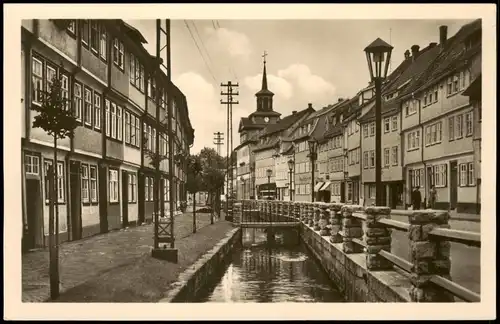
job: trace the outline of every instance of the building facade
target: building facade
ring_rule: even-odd
[[[22,150],[24,164],[23,173],[23,246],[27,249],[46,246],[48,236],[49,194],[47,176],[48,167],[53,163],[54,140],[40,128],[31,127],[37,113],[31,109],[32,105],[42,105],[42,91],[49,91],[53,76],[60,76],[62,80],[62,93],[78,122],[74,136],[57,141],[57,196],[59,215],[59,241],[74,240],[151,219],[152,209],[154,177],[148,164],[147,148],[154,152],[156,148],[155,137],[160,136],[160,152],[168,157],[166,127],[155,127],[158,110],[161,119],[166,115],[166,96],[172,97],[174,112],[174,155],[176,159],[176,173],[173,180],[178,184],[177,191],[179,200],[184,196],[182,185],[185,180],[185,164],[181,157],[186,155],[195,137],[187,113],[187,104],[181,92],[163,76],[153,80],[152,75],[159,69],[155,59],[144,48],[145,39],[136,29],[120,20],[42,20],[35,19],[22,21],[22,56],[23,92],[22,109],[23,113]],[[167,179],[168,160],[163,160],[161,167],[163,184]],[[168,197],[166,186],[162,186],[163,198]],[[156,109],[156,101],[161,106]]]

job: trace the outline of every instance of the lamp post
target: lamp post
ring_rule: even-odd
[[[392,51],[393,47],[379,38],[374,41],[364,49],[366,55],[370,76],[375,85],[375,125],[376,129],[375,134],[375,173],[376,193],[375,206],[382,206],[383,198],[382,194],[381,171],[381,157],[382,146],[381,139],[381,98],[382,94],[381,87],[383,82],[387,75]]]
[[[291,158],[287,163],[288,164],[289,172],[289,196],[291,202],[292,200],[292,178],[293,174],[294,162]]]
[[[315,161],[317,157],[317,141],[315,138],[311,138],[308,142],[310,155],[309,153],[309,155],[311,163],[311,174],[312,178],[311,183],[311,200],[313,203],[315,199],[314,191],[314,187],[315,167]]]
[[[272,175],[272,171],[271,169],[267,169],[266,172],[266,174],[268,178],[268,193],[270,190],[270,179]]]
[[[254,167],[252,164],[250,167],[250,172],[249,177],[250,183],[249,187],[251,190],[251,197],[252,195],[254,200],[255,198],[255,193],[254,176]]]

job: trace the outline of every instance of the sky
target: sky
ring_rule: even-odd
[[[233,148],[239,144],[238,126],[241,117],[246,117],[256,109],[255,94],[261,86],[264,50],[266,55],[269,90],[274,92],[274,110],[285,116],[296,110],[306,109],[309,102],[317,110],[342,98],[350,98],[368,84],[369,75],[364,48],[379,36],[394,47],[392,54],[391,70],[395,69],[404,59],[404,52],[415,44],[423,48],[433,41],[439,43],[439,26],[448,25],[448,37],[452,36],[465,24],[472,20],[351,20],[171,20],[171,50],[172,80],[186,96],[190,119],[195,132],[195,141],[190,153],[196,154],[204,147],[216,148],[213,143],[214,133],[219,131],[226,134],[226,106],[221,104],[221,83],[238,82],[239,104],[233,106]],[[125,20],[143,34],[148,42],[145,47],[152,54],[156,54],[156,20]],[[226,151],[225,145],[221,151],[224,155]]]

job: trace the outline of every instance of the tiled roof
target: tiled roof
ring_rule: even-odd
[[[268,135],[288,129],[290,127],[304,116],[307,114],[316,111],[312,108],[308,108],[287,116],[282,119],[280,119],[277,123],[268,125],[264,130],[263,136]]]
[[[399,110],[399,105],[400,101],[396,98],[391,100],[387,102],[383,102],[382,105],[381,110],[382,116],[385,116],[390,115],[395,112]],[[363,123],[371,121],[375,119],[375,106],[374,106],[367,112],[362,116],[359,119],[359,123]]]
[[[477,19],[472,22],[465,25],[453,36],[447,40],[444,47],[434,61],[428,67],[417,82],[413,82],[411,86],[404,91],[405,96],[415,91],[416,92],[429,86],[438,81],[452,71],[461,66],[469,59],[481,51],[481,46],[480,44],[468,50],[465,49],[464,42],[472,34],[481,30],[481,20]]]
[[[462,95],[472,97],[476,97],[480,98],[481,96],[481,87],[482,89],[481,80],[481,74],[480,72],[467,88],[463,91]]]

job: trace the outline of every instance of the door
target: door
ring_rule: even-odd
[[[122,227],[124,228],[128,226],[129,225],[128,214],[128,200],[129,202],[128,195],[128,187],[129,179],[128,172],[123,170],[122,171],[122,218]]]
[[[346,199],[345,201],[345,182],[341,182],[340,187],[340,201],[341,203],[345,203]]]
[[[27,218],[27,230],[25,234],[25,249],[31,249],[43,246],[42,233],[42,211],[40,181],[39,179],[26,179],[26,196]]]
[[[457,177],[458,173],[457,166],[457,162],[456,160],[454,161],[450,161],[450,209],[455,209],[457,204],[458,179]]]
[[[71,207],[70,219],[71,221],[71,240],[77,240],[81,239],[82,235],[82,220],[81,216],[82,210],[81,198],[80,169],[80,161],[70,161],[70,185]]]
[[[99,207],[100,229],[100,233],[107,233],[108,231],[107,206],[108,198],[108,189],[107,182],[108,184],[107,170],[107,166],[99,166],[99,177],[98,175],[99,183]]]

